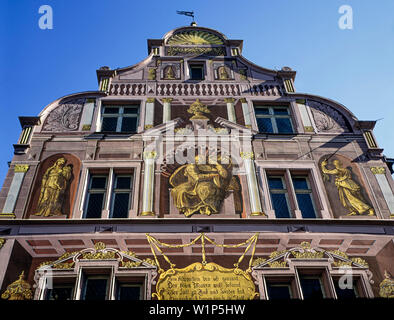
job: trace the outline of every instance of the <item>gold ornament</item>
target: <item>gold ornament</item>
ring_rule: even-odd
[[[70,165],[66,165],[66,159],[62,157],[57,160],[54,165],[47,169],[42,179],[41,185],[41,189],[37,207],[37,211],[34,215],[47,217],[48,216],[58,216],[63,215],[62,208],[63,208],[64,198],[65,192],[68,186],[72,173],[72,168]]]
[[[89,131],[91,129],[91,125],[89,124],[84,124],[82,127],[82,131]]]
[[[380,288],[379,293],[380,297],[387,298],[394,298],[394,281],[391,277],[389,273],[386,270],[384,274],[385,278],[380,284],[379,287]]]
[[[230,78],[225,66],[220,66],[217,70],[219,79],[222,80],[229,80]]]
[[[8,286],[7,287],[6,291],[2,294],[1,298],[7,300],[31,300],[33,296],[30,284],[24,280],[24,272],[23,270],[18,279]]]
[[[175,80],[176,78],[175,79],[175,74],[172,66],[170,65],[166,67],[164,71],[164,79],[167,80]]]
[[[210,113],[210,111],[207,106],[202,103],[201,103],[199,99],[197,99],[189,108],[187,111],[189,111],[187,112],[194,115],[189,119],[194,120],[203,120],[208,119],[207,117],[202,114],[205,113]]]
[[[370,168],[372,172],[372,173],[376,175],[379,174],[385,174],[386,171],[384,167],[372,167]]]
[[[349,211],[349,216],[354,215],[360,215],[366,213],[371,216],[375,215],[374,209],[366,203],[361,194],[361,187],[352,179],[350,170],[343,168],[342,162],[338,160],[333,160],[332,163],[334,165],[334,169],[327,169],[326,167],[328,163],[326,159],[321,162],[321,169],[324,175],[323,174],[324,179],[328,179],[328,174],[335,175],[335,184],[338,190],[339,198],[341,205]]]
[[[240,152],[241,158],[244,159],[248,159],[253,160],[254,158],[254,153],[252,152]]]
[[[180,32],[170,37],[166,44],[170,45],[223,45],[224,41],[214,34],[199,30],[189,30],[187,31]]]
[[[29,167],[29,165],[16,164],[14,167],[14,172],[22,172],[24,173],[28,171]]]
[[[155,151],[144,151],[144,159],[152,159],[156,158],[157,154]]]
[[[149,68],[148,71],[148,80],[156,80],[156,68]]]

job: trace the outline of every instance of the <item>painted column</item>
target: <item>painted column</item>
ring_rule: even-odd
[[[93,118],[95,103],[96,99],[86,99],[86,102],[84,103],[82,116],[81,119],[82,131],[87,131],[91,130],[91,127]]]
[[[392,191],[386,176],[386,169],[383,167],[371,167],[371,171],[375,176],[377,180],[384,197],[385,200],[390,211],[390,217],[394,219],[394,196],[393,191]]]
[[[236,123],[236,117],[234,103],[235,99],[233,98],[225,98],[224,100],[227,104],[227,106],[228,120],[232,122]]]
[[[163,101],[163,123],[165,123],[171,120],[171,103],[173,99],[171,98],[164,98]]]
[[[251,128],[251,119],[249,107],[247,102],[245,98],[241,98],[240,100],[242,104],[242,109],[244,118],[245,126],[249,128]]]
[[[243,160],[246,173],[250,201],[251,211],[251,216],[266,216],[262,209],[256,174],[254,163],[254,152],[241,152],[240,154]]]
[[[8,218],[10,217],[15,218],[14,210],[16,203],[22,184],[24,177],[26,173],[30,166],[26,164],[16,164],[14,167],[14,176],[9,189],[5,204],[3,208],[2,213],[0,213],[0,217],[4,217]]]
[[[145,130],[152,128],[154,123],[154,105],[155,99],[153,98],[149,98],[146,100],[145,111]]]
[[[314,133],[314,129],[310,118],[308,112],[305,99],[297,99],[296,102],[298,109],[300,113],[304,129],[305,133],[306,132]]]
[[[141,216],[155,216],[153,207],[154,189],[154,183],[155,165],[156,151],[144,151],[144,175],[143,196],[142,209]]]

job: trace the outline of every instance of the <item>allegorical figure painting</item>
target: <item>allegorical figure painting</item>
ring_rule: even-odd
[[[336,159],[332,161],[332,169],[327,168],[328,164],[328,160],[324,159],[321,163],[321,169],[323,173],[323,178],[325,181],[329,180],[329,175],[335,176],[335,185],[338,191],[339,200],[341,204],[348,212],[348,216],[357,215],[361,215],[366,214],[371,215],[375,215],[374,209],[370,206],[364,198],[361,191],[361,187],[352,177],[352,172],[348,168],[344,168],[343,164],[340,160]]]
[[[55,164],[48,168],[44,174],[42,179],[40,193],[36,213],[33,215],[46,217],[51,216],[58,216],[63,215],[62,208],[63,208],[64,196],[70,181],[72,174],[72,169],[71,165],[66,165],[66,159],[62,157],[56,160]]]
[[[219,155],[217,161],[211,159],[205,164],[201,157],[196,156],[195,163],[185,164],[174,171],[169,180],[170,184],[174,187],[171,191],[171,195],[178,210],[187,217],[197,213],[205,215],[217,214],[220,210],[221,205],[229,190],[237,190],[238,194],[240,189],[239,181],[232,174],[232,165],[230,160],[225,164],[220,162],[221,157]]]

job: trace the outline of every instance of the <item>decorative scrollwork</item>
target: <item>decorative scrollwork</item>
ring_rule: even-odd
[[[43,131],[53,131],[57,132],[66,131],[74,131],[78,130],[84,99],[80,99],[78,100],[70,101],[66,103],[61,104],[53,110],[50,113],[46,119],[43,127]]]
[[[387,298],[394,298],[394,280],[392,279],[390,274],[389,274],[386,270],[384,274],[385,278],[380,284],[379,287],[379,293],[380,297]]]
[[[5,291],[1,296],[2,299],[9,300],[31,300],[33,296],[30,284],[24,280],[25,276],[24,275],[24,270],[20,275],[18,279],[9,285],[8,285],[6,290]]]

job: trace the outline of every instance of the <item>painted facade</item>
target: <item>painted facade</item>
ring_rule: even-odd
[[[148,58],[132,66],[113,70],[107,66],[97,70],[98,90],[71,94],[48,104],[38,116],[20,117],[22,132],[0,194],[0,285],[3,299],[89,299],[89,290],[95,286],[103,291],[102,299],[241,298],[270,299],[280,295],[303,299],[312,293],[328,298],[393,296],[394,223],[394,182],[373,132],[375,121],[361,121],[343,105],[328,98],[297,92],[295,88],[296,72],[287,66],[278,71],[257,66],[242,56],[243,40],[230,40],[218,31],[193,25],[169,31],[162,39],[148,39]],[[180,290],[170,291],[166,272],[176,267],[179,274],[191,274],[213,279],[207,280],[213,291],[185,289],[181,276],[172,280]],[[240,269],[246,274],[242,281],[235,277],[224,292],[217,278]],[[346,291],[337,287],[345,268],[351,269],[354,286]],[[22,287],[26,294],[16,293],[11,284]],[[52,290],[46,283],[52,281]]]

